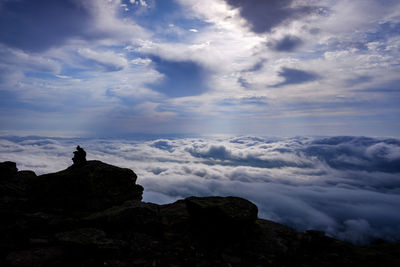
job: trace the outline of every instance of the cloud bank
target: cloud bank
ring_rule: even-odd
[[[322,230],[334,237],[360,244],[367,243],[377,238],[383,238],[392,241],[400,241],[400,216],[397,211],[400,204],[400,139],[340,136],[323,138],[300,137],[290,138],[267,138],[251,136],[233,137],[181,138],[147,140],[77,139],[8,136],[0,138],[0,161],[10,160],[17,162],[18,169],[32,169],[38,174],[60,170],[71,164],[72,152],[77,144],[82,145],[88,153],[88,159],[96,159],[120,166],[131,168],[138,174],[138,182],[145,187],[144,200],[159,203],[167,203],[186,196],[229,195],[241,196],[258,204],[260,217],[273,220],[293,227],[301,231],[312,229]]]

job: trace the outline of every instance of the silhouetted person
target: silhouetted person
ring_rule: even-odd
[[[73,165],[77,166],[82,165],[86,163],[86,152],[78,145],[76,149],[78,150],[76,151],[74,151],[74,157],[72,158],[73,164]]]

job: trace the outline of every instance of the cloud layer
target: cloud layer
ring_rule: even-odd
[[[277,221],[292,226],[299,230],[319,229],[334,237],[357,243],[366,243],[378,238],[395,241],[400,241],[400,216],[397,211],[400,204],[400,140],[396,139],[340,136],[325,138],[266,138],[250,136],[243,137],[156,139],[147,141],[100,139],[96,140],[28,137],[4,137],[0,139],[0,161],[9,160],[16,161],[19,169],[32,169],[39,174],[62,169],[70,165],[72,152],[77,144],[82,145],[88,153],[88,159],[96,159],[120,166],[131,168],[138,174],[138,182],[145,187],[144,200],[160,203],[167,203],[186,196],[231,195],[244,197],[258,204],[261,217]]]

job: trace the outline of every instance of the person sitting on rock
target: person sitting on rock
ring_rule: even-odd
[[[77,166],[82,165],[86,163],[86,152],[78,145],[76,149],[78,150],[76,151],[74,151],[74,157],[72,159],[74,165]]]

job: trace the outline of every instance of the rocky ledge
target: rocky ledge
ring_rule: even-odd
[[[74,161],[74,165],[60,172],[37,176],[31,171],[18,171],[15,162],[0,162],[0,266],[157,266],[353,266],[400,266],[400,244],[378,241],[368,246],[357,246],[325,236],[324,232],[312,231],[300,233],[289,227],[270,221],[257,218],[257,206],[244,199],[236,197],[190,197],[171,204],[163,205],[141,202],[143,188],[136,183],[136,174],[131,170],[114,166],[98,161],[85,161],[81,162]]]

